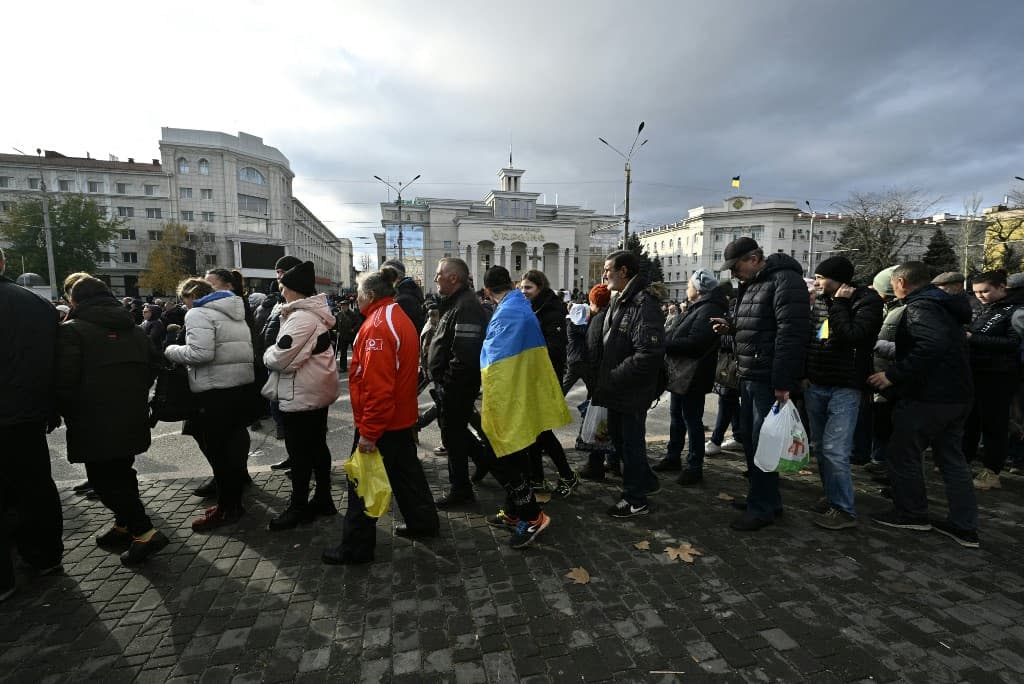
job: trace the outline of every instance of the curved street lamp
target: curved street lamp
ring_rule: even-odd
[[[625,160],[624,171],[625,169],[625,207],[624,218],[623,247],[625,250],[628,242],[630,207],[631,165],[631,156],[649,141],[646,139],[638,144],[639,137],[645,126],[645,122],[641,121],[638,127],[636,135],[628,153],[623,153],[601,137],[596,138],[602,143],[614,151]]]
[[[403,185],[400,181],[397,188],[389,182],[374,174],[374,178],[393,190],[397,193],[398,225],[398,239],[397,243],[398,251],[398,260],[404,262],[403,235],[403,226],[401,218],[401,196],[403,190],[420,178],[420,173]]]

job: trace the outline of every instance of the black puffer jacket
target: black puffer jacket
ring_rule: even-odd
[[[738,290],[737,305],[733,328],[740,378],[747,380],[769,382],[775,390],[797,391],[804,376],[807,341],[810,333],[810,301],[800,264],[788,255],[777,253],[767,257],[765,265],[751,282],[742,284]]]
[[[94,463],[132,456],[145,452],[150,447],[150,430],[148,394],[159,357],[146,335],[134,322],[131,314],[108,293],[80,302],[71,313],[71,318],[59,327],[57,358],[57,390],[58,404],[67,426],[68,461],[75,463]]]
[[[827,308],[828,334],[827,339],[819,339],[821,322],[815,322],[807,352],[806,374],[811,383],[823,386],[862,389],[872,368],[872,354],[883,320],[883,300],[874,290],[861,286],[848,298],[825,297],[821,299]]]
[[[711,391],[714,385],[717,354],[710,350],[717,350],[719,343],[719,337],[713,330],[711,318],[724,318],[728,310],[728,301],[721,288],[716,288],[690,303],[684,314],[680,314],[672,327],[666,332],[665,355],[701,359],[686,394],[705,394]]]
[[[650,283],[644,276],[636,275],[608,310],[602,325],[603,343],[594,402],[598,405],[622,412],[646,411],[658,396],[659,376],[664,366],[664,319],[658,299],[648,288]]]
[[[934,286],[929,285],[903,298],[906,305],[896,330],[895,361],[885,372],[887,378],[894,383],[894,397],[907,398],[930,403],[969,403],[973,394],[973,381],[970,369],[967,339],[961,327],[970,322],[972,312],[968,301],[962,297],[951,296]]]
[[[545,288],[538,293],[531,303],[532,308],[538,319],[546,343],[549,356],[557,378],[561,381],[565,374],[566,358],[566,351],[568,343],[566,328],[566,311],[564,303],[559,296],[549,288]]]
[[[968,340],[969,344],[971,369],[975,374],[1000,375],[1016,378],[1020,370],[1021,339],[1012,326],[1012,315],[1018,305],[1007,297],[1002,300],[989,305],[985,305],[975,317],[969,328],[971,335]]]
[[[0,274],[0,389],[0,426],[9,426],[24,423],[45,421],[55,415],[54,390],[54,358],[57,335],[57,319],[53,306]],[[7,459],[23,456],[6,447],[1,450]]]
[[[467,287],[463,288],[450,296],[441,298],[439,305],[440,317],[429,346],[428,363],[430,376],[436,384],[446,391],[453,391],[462,394],[463,398],[476,397],[480,389],[480,355],[488,318],[475,293]]]
[[[422,288],[410,277],[405,277],[398,282],[395,287],[396,291],[394,298],[395,302],[400,306],[413,323],[418,334],[422,332],[426,319],[426,313],[424,307],[424,294]]]

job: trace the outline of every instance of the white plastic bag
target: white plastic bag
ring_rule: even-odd
[[[581,438],[583,442],[593,445],[602,443],[608,441],[607,412],[607,408],[591,404],[588,408],[583,421],[581,433]]]
[[[781,406],[776,402],[764,420],[760,431],[758,444],[754,460],[756,465],[764,472],[795,472],[806,466],[809,458],[806,433],[798,411],[791,400]]]

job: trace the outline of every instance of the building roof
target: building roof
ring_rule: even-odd
[[[150,163],[143,163],[112,161],[107,161],[91,158],[69,157],[53,151],[47,150],[44,156],[13,154],[0,154],[0,164],[20,164],[39,167],[89,168],[101,170],[162,173],[162,167],[160,161],[155,159]]]

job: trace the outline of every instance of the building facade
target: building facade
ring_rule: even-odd
[[[334,236],[292,193],[293,174],[287,159],[277,149],[263,144],[260,138],[244,133],[234,136],[218,132],[163,128],[159,144],[161,157],[148,163],[68,157],[48,150],[43,156],[0,154],[0,213],[19,199],[38,196],[44,180],[48,194],[78,193],[95,200],[101,211],[124,222],[119,237],[108,246],[97,271],[118,295],[135,296],[153,294],[138,284],[140,276],[146,269],[149,252],[156,246],[167,223],[181,223],[189,231],[188,267],[198,273],[214,267],[239,268],[251,289],[266,291],[275,276],[274,261],[287,253],[315,261],[320,288],[329,292],[351,285],[351,242]]]
[[[591,284],[591,235],[619,223],[619,219],[575,206],[546,205],[538,202],[540,193],[524,192],[521,186],[524,170],[504,167],[498,173],[499,189],[491,191],[482,201],[418,197],[410,202],[403,201],[400,208],[395,202],[381,204],[387,258],[399,258],[398,234],[402,234],[402,250],[408,276],[421,280],[427,291],[436,292],[433,277],[437,262],[448,255],[465,259],[476,289],[482,287],[483,274],[491,265],[502,265],[509,270],[513,279],[519,279],[527,270],[538,269],[545,273],[554,289],[584,288]]]

